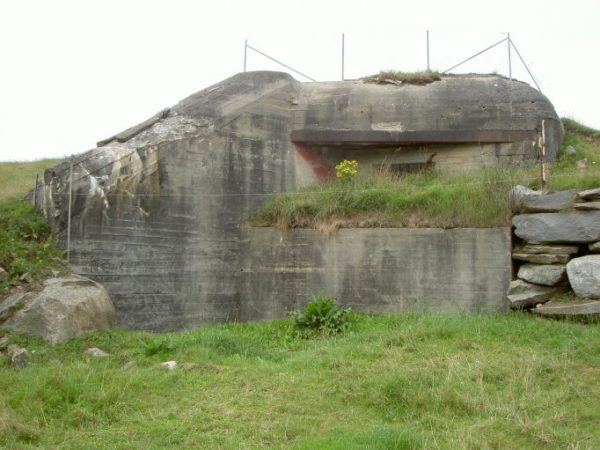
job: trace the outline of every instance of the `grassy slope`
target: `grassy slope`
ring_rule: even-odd
[[[46,168],[59,161],[55,159],[45,159],[32,162],[4,162],[0,163],[0,200],[24,195],[35,186],[36,174],[40,174],[40,182],[43,182],[43,175]]]
[[[34,352],[31,367],[21,371],[0,366],[0,442],[4,448],[124,449],[183,448],[351,448],[599,448],[600,392],[600,326],[540,320],[520,314],[499,316],[479,315],[404,314],[396,315],[357,316],[352,331],[332,339],[301,340],[291,337],[288,320],[265,323],[216,325],[176,334],[158,335],[114,330],[94,333],[63,345],[49,346],[31,338],[13,337]],[[89,346],[98,346],[109,352],[111,357],[94,359],[83,352]],[[174,359],[181,365],[173,373],[154,368],[158,362]],[[166,339],[165,352],[148,356],[147,350]],[[180,367],[184,362],[197,364],[191,371]]]
[[[406,227],[484,227],[505,226],[510,224],[511,212],[507,193],[512,186],[519,184],[539,188],[539,167],[535,167],[515,169],[487,168],[476,173],[453,175],[443,175],[433,172],[422,174],[405,175],[399,178],[380,177],[361,178],[360,173],[352,183],[345,185],[334,181],[276,195],[264,203],[251,220],[253,226],[268,226],[275,225],[281,228],[306,227],[321,228],[325,230],[337,227]],[[577,155],[569,156],[560,151],[557,163],[550,168],[549,188],[554,190],[571,189],[585,189],[600,186],[600,132],[575,126],[576,122],[567,122],[567,133],[561,150],[572,144],[577,150]],[[575,161],[587,157],[589,166],[587,170],[576,170]]]

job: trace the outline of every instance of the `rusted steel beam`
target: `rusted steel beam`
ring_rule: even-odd
[[[374,144],[391,145],[432,144],[461,143],[504,143],[528,140],[535,140],[537,136],[536,130],[433,130],[400,132],[396,131],[368,130],[324,130],[302,129],[292,131],[290,137],[293,142],[336,145],[349,144],[357,144],[370,145]]]

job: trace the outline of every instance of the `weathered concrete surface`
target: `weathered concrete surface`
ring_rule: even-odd
[[[519,215],[513,217],[512,222],[515,227],[515,234],[529,243],[590,243],[600,240],[600,211],[588,211],[584,212],[554,213],[525,214]]]
[[[427,309],[439,311],[501,311],[506,309],[505,294],[511,278],[510,259],[510,231],[506,229],[342,229],[329,238],[315,230],[297,229],[283,233],[271,228],[247,229],[240,318],[244,320],[269,319],[284,316],[287,312],[304,306],[312,294],[320,291],[359,311],[387,312],[414,309]]]
[[[600,255],[589,255],[577,258],[570,261],[567,265],[567,270],[568,278],[573,290],[578,297],[600,299]]]
[[[548,286],[554,286],[566,281],[566,265],[551,265],[529,264],[523,264],[519,269],[518,274],[518,278],[531,283]]]
[[[290,100],[300,84],[287,74],[268,72],[238,75],[194,95],[171,108],[169,115],[122,143],[114,141],[105,146],[76,157],[75,174],[71,264],[77,272],[101,282],[108,290],[115,305],[121,327],[155,330],[169,330],[193,327],[201,323],[235,320],[238,315],[240,293],[239,286],[240,227],[251,212],[269,195],[294,186],[292,147],[289,138],[292,111]],[[46,213],[64,246],[66,236],[68,162],[46,170]]]
[[[122,327],[164,330],[187,328],[203,323],[239,319],[245,293],[240,274],[242,266],[241,228],[250,214],[269,194],[292,188],[328,172],[335,163],[358,149],[334,149],[324,157],[297,148],[290,140],[291,132],[298,129],[371,130],[515,130],[515,140],[483,146],[474,143],[439,149],[439,162],[470,165],[521,163],[538,157],[532,142],[517,139],[519,132],[534,131],[545,118],[550,161],[562,135],[562,128],[549,100],[525,84],[500,77],[480,76],[449,77],[427,86],[376,86],[353,81],[330,83],[299,83],[287,74],[272,72],[251,72],[237,75],[197,93],[133,127],[99,143],[103,146],[75,157],[71,247],[72,267],[79,273],[91,277],[106,286],[115,305]],[[66,245],[66,235],[69,162],[63,162],[45,171],[45,189],[37,195],[62,245]],[[405,149],[386,148],[380,152],[407,153],[418,163],[431,152],[411,145]]]
[[[40,337],[49,342],[53,343],[64,342],[83,333],[111,326],[115,323],[115,310],[105,289],[97,283],[89,279],[74,275],[46,279],[42,292],[36,293],[28,293],[21,300],[26,304],[14,313],[2,326],[14,331]]]

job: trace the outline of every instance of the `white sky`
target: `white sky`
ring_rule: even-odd
[[[597,82],[600,72],[600,0],[542,1],[435,0],[413,1],[240,0],[186,1],[123,0],[75,1],[0,0],[0,161],[24,160],[71,155],[95,147],[95,142],[130,127],[199,90],[242,71],[244,41],[320,81],[337,80],[341,77],[341,32],[346,34],[346,78],[356,78],[386,69],[409,70],[426,69],[425,30],[430,29],[432,69],[444,70],[503,38],[507,30],[559,115],[572,117],[600,129],[600,92]],[[508,74],[507,47],[502,45],[454,71]],[[247,70],[285,70],[250,50]],[[513,77],[532,83],[513,51]]]

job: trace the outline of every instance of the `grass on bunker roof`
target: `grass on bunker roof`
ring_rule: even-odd
[[[600,393],[600,326],[543,320],[522,314],[498,315],[463,315],[412,313],[388,315],[355,315],[351,330],[334,338],[300,339],[290,333],[291,319],[262,323],[210,325],[186,332],[153,334],[115,329],[96,332],[53,347],[33,338],[10,334],[10,339],[33,351],[30,366],[23,370],[11,369],[3,359],[0,365],[0,444],[9,449],[46,448],[293,448],[297,449],[486,448],[600,448],[600,409],[597,403]],[[106,358],[94,358],[84,353],[87,347],[99,347],[111,354]],[[175,359],[179,366],[171,372],[155,368],[157,363]]]
[[[539,189],[539,165],[524,168],[511,168],[487,167],[476,171],[458,174],[444,174],[434,171],[393,176],[384,173],[374,176],[362,176],[358,166],[358,174],[351,183],[344,184],[334,180],[274,195],[262,204],[250,219],[250,224],[254,226],[276,226],[281,229],[296,228],[316,228],[328,233],[338,228],[363,227],[434,227],[445,228],[468,227],[484,228],[510,225],[512,213],[508,191],[517,184]],[[587,128],[581,131],[567,121],[565,138],[559,152],[557,162],[549,168],[549,190],[584,189],[600,187],[600,132]],[[588,167],[582,170],[576,168],[576,161],[586,159]],[[564,150],[572,145],[578,153],[569,156]]]
[[[362,81],[366,83],[381,84],[401,84],[424,85],[441,80],[441,75],[439,72],[430,70],[411,72],[406,72],[394,70],[384,70],[386,71],[381,71],[377,74],[362,78]]]

